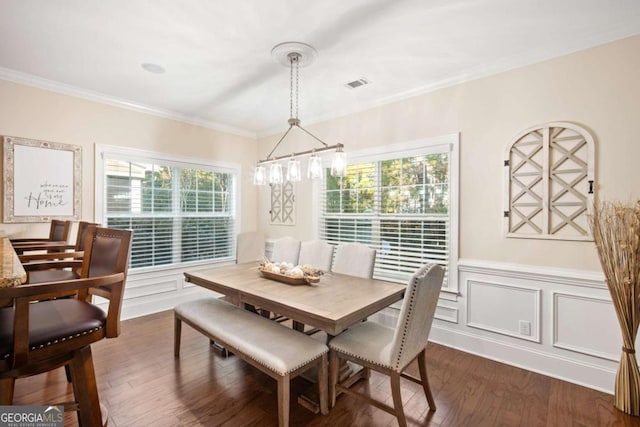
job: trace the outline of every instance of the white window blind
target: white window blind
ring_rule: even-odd
[[[103,221],[108,227],[134,230],[130,265],[131,269],[181,264],[196,261],[234,259],[235,242],[235,187],[236,173],[225,168],[154,159],[129,159],[121,155],[110,155],[105,153],[103,161],[104,185]]]
[[[374,277],[405,282],[414,271],[425,263],[437,263],[446,268],[450,267],[451,221],[449,175],[450,153],[448,149],[442,151],[424,150],[424,154],[404,154],[395,152],[377,156],[371,161],[356,161],[348,165],[346,177],[332,177],[328,170],[322,186],[319,221],[319,236],[333,244],[360,242],[376,249],[377,253],[374,271]]]

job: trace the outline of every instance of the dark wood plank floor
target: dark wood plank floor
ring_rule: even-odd
[[[181,359],[173,358],[173,312],[164,312],[123,322],[122,335],[116,339],[104,340],[93,346],[94,359],[101,400],[109,409],[109,426],[277,426],[277,398],[275,381],[234,357],[225,359],[209,347],[208,340],[184,325]],[[430,380],[438,408],[436,412],[429,412],[423,392],[417,384],[403,381],[402,394],[408,421],[411,425],[452,426],[640,426],[640,419],[627,416],[613,408],[613,396],[434,344],[428,346],[428,365]],[[291,426],[395,426],[395,418],[350,396],[340,396],[336,405],[327,416],[314,415],[296,403],[295,396],[311,386],[301,378],[294,381],[292,393]],[[14,404],[40,404],[60,402],[69,399],[72,387],[66,383],[63,369],[54,372],[17,381]],[[369,382],[360,382],[355,386],[391,404],[392,400],[386,377],[373,373]],[[74,415],[66,414],[65,426],[77,425]],[[412,366],[411,371],[417,375],[417,366]]]

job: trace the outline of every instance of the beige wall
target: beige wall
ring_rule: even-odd
[[[240,164],[242,168],[241,226],[246,230],[256,230],[256,218],[255,209],[256,191],[251,183],[252,171],[256,158],[256,140],[137,112],[0,80],[0,135],[15,136],[79,145],[83,147],[83,173],[82,220],[94,220],[94,144],[101,144],[127,147],[208,161],[222,161]],[[1,229],[11,236],[33,235],[48,235],[48,224],[2,224]]]
[[[637,164],[640,157],[640,78],[640,35],[541,63],[458,85],[322,123],[307,126],[310,130],[329,143],[343,142],[347,152],[377,146],[460,132],[460,258],[574,269],[600,270],[593,243],[505,238],[503,234],[503,160],[505,149],[517,133],[532,126],[552,121],[568,121],[577,123],[591,130],[597,142],[597,187],[600,197],[626,200],[640,197],[640,169]],[[304,239],[311,238],[311,197],[307,182],[299,185],[297,193],[297,225],[293,227],[268,225],[268,188],[260,189],[258,221],[269,236],[275,237],[290,234]],[[297,134],[288,141],[288,146],[278,149],[277,155],[285,154],[294,149],[308,149],[313,142]],[[260,157],[264,158],[280,134],[259,140]]]

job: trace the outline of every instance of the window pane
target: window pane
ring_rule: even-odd
[[[321,213],[320,236],[334,244],[356,241],[369,245],[377,250],[376,264],[374,269],[376,277],[406,280],[417,268],[426,263],[434,262],[447,267],[449,250],[449,217],[448,152],[425,155],[396,158],[390,158],[382,161],[349,165],[347,176],[341,179],[327,176]]]
[[[202,260],[233,259],[235,243],[235,219],[232,215],[235,202],[233,193],[235,174],[195,167],[187,168],[168,165],[112,159],[105,159],[105,222],[109,227],[130,229],[134,230],[130,268],[150,267]]]

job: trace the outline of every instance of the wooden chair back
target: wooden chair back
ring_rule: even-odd
[[[103,276],[122,272],[126,281],[132,238],[132,231],[106,228],[89,225],[85,238],[85,254],[82,261],[81,278],[87,278]],[[90,301],[92,295],[102,296],[110,301],[107,317],[106,338],[117,337],[120,333],[120,313],[124,290],[124,286],[114,288],[96,287],[80,290],[77,298]]]
[[[69,233],[71,226],[71,221],[53,220],[51,222],[49,241],[62,241],[66,242],[68,238]]]

